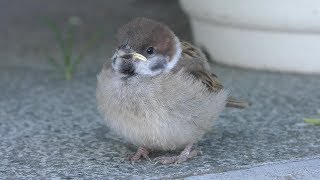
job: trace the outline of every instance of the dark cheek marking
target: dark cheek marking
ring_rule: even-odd
[[[134,75],[134,66],[132,62],[123,62],[120,67],[120,72],[124,74],[130,75]]]
[[[167,63],[162,62],[158,62],[154,64],[153,64],[150,69],[153,71],[158,71],[156,70],[164,69],[165,68],[165,64]]]
[[[117,57],[114,57],[112,60],[112,64],[115,64]]]

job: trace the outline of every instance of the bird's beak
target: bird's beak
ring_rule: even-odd
[[[147,58],[144,56],[138,53],[134,52],[133,53],[129,53],[131,56],[132,54],[133,59],[137,59],[143,61],[147,61]]]

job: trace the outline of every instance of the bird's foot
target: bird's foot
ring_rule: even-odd
[[[150,159],[148,155],[149,155],[150,151],[148,148],[141,146],[136,150],[138,151],[134,154],[130,156],[129,155],[129,160],[133,163],[134,163],[142,157],[150,161]]]
[[[200,152],[197,150],[191,150],[192,146],[192,144],[190,144],[179,154],[181,155],[175,156],[161,156],[154,159],[157,163],[166,164],[170,164],[174,163],[177,164],[182,163],[193,157],[198,156],[196,155]]]

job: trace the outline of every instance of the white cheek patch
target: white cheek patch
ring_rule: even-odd
[[[165,71],[166,72],[170,72],[170,70],[174,68],[181,57],[182,50],[180,41],[175,35],[176,48],[176,52],[172,58],[172,60],[168,63],[166,68]]]
[[[161,69],[154,71],[152,71],[150,67],[152,66],[152,63],[156,62],[158,57],[154,56],[156,57],[150,58],[146,61],[137,61],[135,64],[134,62],[135,66],[135,73],[144,75],[153,76],[160,74],[162,71]]]
[[[147,60],[147,62],[139,62],[135,65],[136,71],[136,73],[146,75],[154,76],[160,74],[161,72],[165,72],[167,73],[171,71],[176,65],[181,57],[182,50],[180,41],[175,35],[176,48],[176,52],[173,56],[171,61],[167,63],[164,69],[161,69],[154,71],[151,70],[150,62],[156,62],[156,59],[152,59],[155,58],[160,58],[156,56]],[[166,58],[167,60],[168,62],[168,58]]]
[[[112,69],[116,71],[118,71],[120,68],[122,60],[123,59],[119,57],[121,56],[125,53],[120,50],[116,50],[116,52],[114,54],[111,59],[112,63]]]
[[[111,63],[112,66],[113,71],[114,70],[118,70],[119,64],[116,64],[120,61],[117,60],[117,52],[115,53],[114,54],[111,58],[112,64]]]

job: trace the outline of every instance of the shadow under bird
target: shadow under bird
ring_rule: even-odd
[[[230,97],[215,75],[211,73],[207,59],[199,49],[188,43],[180,40],[166,25],[146,18],[136,18],[119,29],[117,36],[119,45],[112,58],[111,68],[106,62],[97,77],[97,85],[96,96],[99,111],[105,119],[109,128],[117,133],[125,139],[138,147],[137,152],[129,158],[133,163],[141,158],[149,159],[148,154],[154,150],[182,150],[181,154],[174,156],[161,156],[154,159],[161,164],[180,163],[197,155],[198,151],[192,147],[206,132],[210,131],[214,121],[225,107],[245,108],[250,105],[244,101],[238,101]]]

